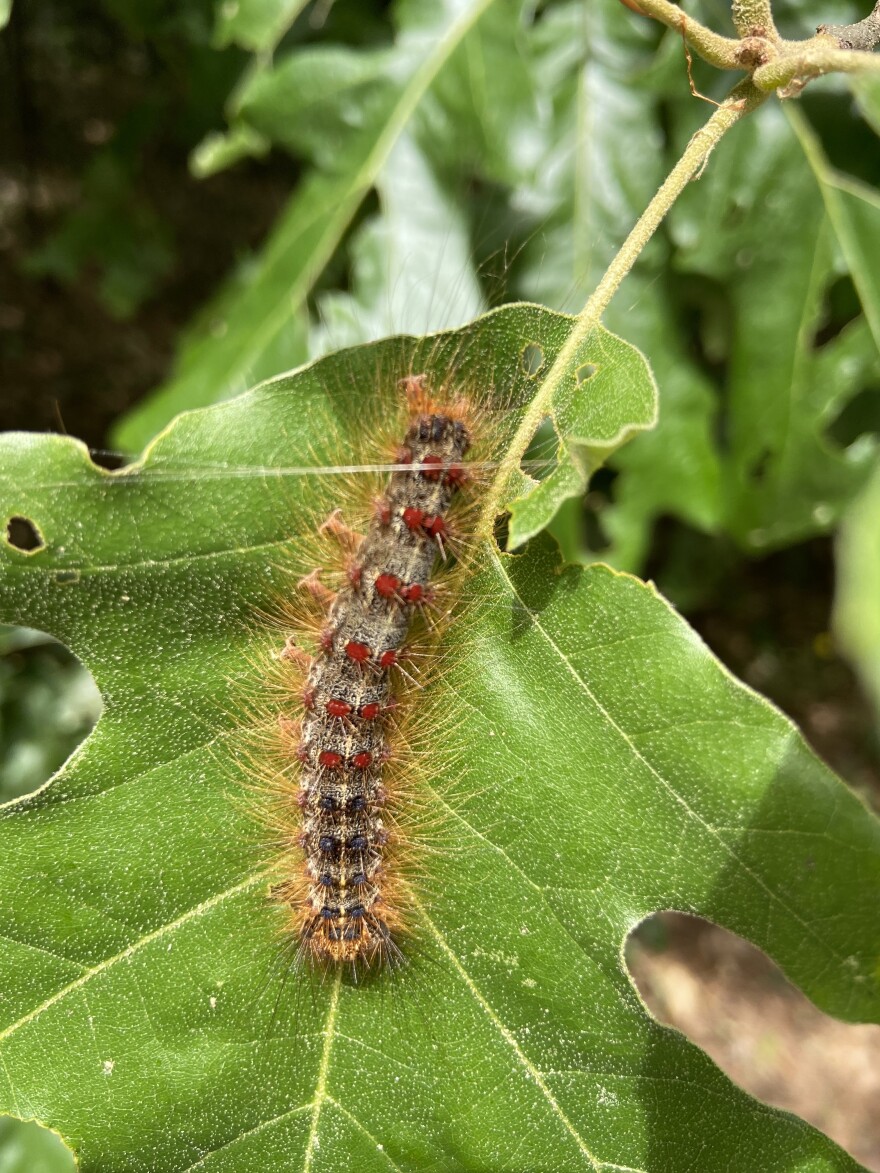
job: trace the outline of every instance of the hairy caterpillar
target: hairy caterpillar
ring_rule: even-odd
[[[285,930],[299,943],[298,953],[325,965],[348,963],[356,970],[375,963],[396,964],[403,958],[395,937],[403,925],[398,859],[405,848],[397,819],[400,796],[387,784],[385,766],[394,751],[395,714],[403,693],[419,687],[411,639],[436,628],[443,595],[433,579],[435,564],[448,562],[451,547],[460,548],[457,500],[472,475],[464,460],[474,445],[475,414],[466,398],[450,396],[442,388],[435,399],[424,374],[401,379],[409,414],[383,494],[375,500],[365,536],[352,531],[336,508],[322,526],[348,555],[340,588],[334,594],[314,569],[299,583],[315,603],[313,655],[302,648],[298,632],[290,636],[281,657],[300,677],[301,720],[280,713],[281,761],[300,765],[293,774],[283,764],[274,781],[273,820],[283,844],[278,870],[286,874],[273,886],[272,895],[287,911]]]

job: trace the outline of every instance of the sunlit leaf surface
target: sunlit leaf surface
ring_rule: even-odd
[[[241,682],[252,680],[268,638],[254,632],[255,615],[291,586],[284,551],[314,528],[329,479],[318,470],[342,462],[372,400],[396,395],[395,380],[412,371],[439,371],[509,407],[493,423],[503,439],[541,381],[524,370],[525,347],[538,345],[551,363],[570,321],[535,307],[511,307],[441,339],[396,339],[338,354],[226,404],[179,418],[133,469],[107,474],[66,436],[9,436],[2,441],[0,515],[29,518],[46,545],[30,555],[0,543],[0,620],[33,625],[62,639],[95,674],[106,708],[91,739],[47,788],[0,811],[0,1109],[48,1123],[73,1145],[85,1171],[427,1170],[529,1173],[538,1170],[850,1170],[855,1164],[815,1130],[744,1095],[696,1048],[649,1018],[622,964],[622,945],[633,926],[656,909],[677,908],[706,916],[757,942],[821,1007],[848,1020],[878,1020],[880,834],[875,819],[809,751],[789,721],[730,677],[654,588],[602,566],[560,569],[546,536],[512,556],[485,541],[465,590],[467,608],[443,638],[443,672],[425,690],[445,720],[425,726],[423,792],[440,848],[427,859],[404,972],[358,985],[286,972],[268,897],[262,834],[240,803]],[[654,411],[652,382],[646,368],[626,399],[592,378],[568,391],[575,420],[600,393],[600,417],[615,435],[644,426]],[[632,349],[604,334],[596,337],[606,369],[633,367]],[[328,416],[335,422],[340,446],[328,445]]]

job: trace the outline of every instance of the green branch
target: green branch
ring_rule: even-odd
[[[741,37],[762,36],[768,36],[775,39],[778,35],[772,13],[770,0],[732,0],[732,17],[734,25]]]
[[[880,72],[880,57],[868,52],[839,48],[831,37],[823,34],[805,42],[795,44],[793,49],[774,60],[758,66],[753,72],[752,79],[757,88],[766,93],[788,88],[788,93],[783,92],[782,96],[794,96],[809,80],[832,72],[851,73]]]
[[[639,9],[646,15],[655,19],[682,34],[688,44],[701,57],[708,62],[720,68],[729,69],[741,68],[737,61],[737,53],[739,49],[739,41],[716,34],[688,15],[677,5],[665,0],[637,0]]]
[[[776,29],[771,10],[771,0],[732,0],[732,17],[741,39],[727,38],[714,33],[669,0],[623,0],[644,14],[679,32],[695,53],[718,68],[748,71],[760,92],[778,91],[780,97],[793,97],[812,79],[831,72],[856,73],[880,71],[880,60],[869,51],[880,42],[880,0],[876,1],[872,14],[854,25],[821,25],[816,36],[800,41],[783,40]]]
[[[694,134],[683,153],[633,228],[575,321],[571,331],[525,415],[493,483],[481,516],[480,531],[485,534],[491,533],[497,511],[537,427],[550,410],[556,389],[571,373],[571,368],[581,346],[598,325],[611,299],[668,212],[689,182],[700,174],[714,148],[728,130],[768,98],[748,81],[742,81],[718,107],[704,126]]]

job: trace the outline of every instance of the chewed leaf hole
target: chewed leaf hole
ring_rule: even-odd
[[[847,1024],[825,1015],[785,978],[780,969],[761,950],[734,934],[700,918],[674,913],[659,913],[639,925],[627,942],[626,957],[630,974],[653,1016],[662,1023],[674,1027],[705,1052],[737,1084],[763,1101],[792,1112],[820,1128],[869,1168],[880,1169],[880,1119],[876,1111],[877,1073],[880,1068],[880,1026]]]
[[[33,554],[45,548],[45,542],[36,524],[29,519],[15,514],[6,523],[6,539],[8,544],[14,548],[24,553]]]
[[[493,528],[493,535],[497,548],[505,551],[509,534],[510,512],[504,512],[496,516]]]
[[[89,456],[92,463],[108,471],[117,471],[132,463],[135,458],[112,450],[94,449],[89,449]]]
[[[812,342],[814,349],[820,349],[839,336],[848,324],[855,320],[862,313],[862,307],[858,292],[851,276],[847,274],[838,278],[825,290],[821,308],[818,315],[818,325]]]
[[[32,1121],[22,1121],[9,1117],[0,1117],[0,1151],[3,1155],[0,1168],[11,1170],[31,1170],[35,1173],[76,1173],[76,1164],[73,1154],[56,1133]]]
[[[759,454],[748,469],[748,474],[751,480],[758,484],[764,483],[773,458],[773,454],[772,450],[768,448],[764,448]]]
[[[521,365],[524,372],[528,377],[533,377],[537,376],[543,367],[545,360],[545,356],[543,348],[539,345],[535,343],[528,343],[523,349],[521,353]]]
[[[598,365],[591,363],[586,363],[578,367],[575,373],[576,384],[580,386],[598,372]]]
[[[522,470],[533,479],[540,481],[546,478],[557,465],[557,455],[559,447],[559,439],[551,416],[546,416],[535,431],[521,463]]]
[[[0,803],[30,792],[45,783],[94,727],[102,708],[100,693],[90,672],[70,650],[45,633],[32,629],[0,625]]]
[[[826,428],[827,437],[836,445],[846,449],[864,435],[880,435],[880,386],[871,386],[864,388],[848,401],[836,417]]]

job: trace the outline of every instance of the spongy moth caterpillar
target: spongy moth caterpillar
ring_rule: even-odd
[[[424,376],[409,376],[401,381],[408,400],[409,421],[393,459],[395,464],[363,538],[352,533],[334,512],[326,525],[352,548],[345,580],[335,596],[313,572],[302,582],[325,607],[314,655],[306,655],[293,635],[283,655],[303,669],[302,718],[298,724],[283,714],[280,722],[287,756],[299,760],[299,779],[281,792],[293,840],[283,862],[291,873],[273,886],[273,897],[287,908],[286,929],[299,943],[299,952],[322,964],[349,963],[356,968],[378,962],[395,962],[401,955],[395,938],[403,919],[394,898],[400,887],[389,855],[395,835],[384,816],[395,800],[385,784],[384,769],[391,753],[389,738],[399,685],[412,679],[405,665],[410,631],[435,604],[434,566],[447,557],[451,510],[470,473],[463,462],[473,443],[473,415],[465,398],[432,398]]]

